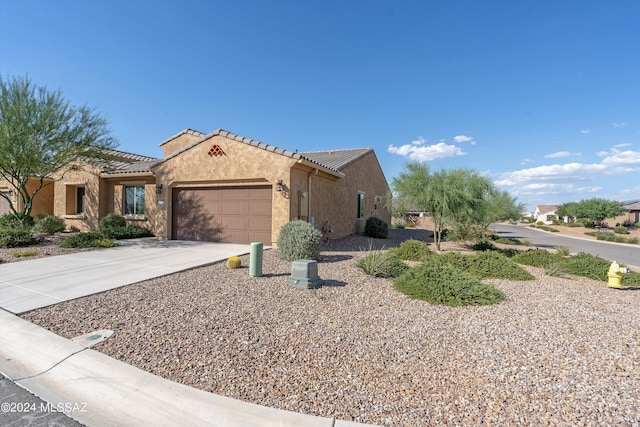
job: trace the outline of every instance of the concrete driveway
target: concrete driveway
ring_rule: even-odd
[[[118,247],[4,264],[0,264],[0,307],[17,314],[69,300],[189,269],[213,263],[235,255],[248,254],[251,245],[239,244],[186,241],[163,241],[142,239],[135,241],[121,241]]]

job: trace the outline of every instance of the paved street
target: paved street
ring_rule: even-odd
[[[52,411],[50,405],[14,383],[0,374],[0,404],[2,408],[0,411],[0,425],[6,427],[22,427],[26,426],[33,427],[82,427],[83,425],[72,419],[62,412]]]
[[[542,248],[553,248],[557,246],[565,246],[570,248],[572,253],[584,252],[599,256],[605,259],[613,261],[614,260],[640,269],[640,245],[633,245],[608,242],[570,237],[534,229],[528,226],[501,224],[492,224],[491,228],[496,231],[499,236],[506,238],[516,238],[522,240],[528,240],[535,246]]]

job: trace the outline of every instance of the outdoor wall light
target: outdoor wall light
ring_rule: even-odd
[[[282,192],[283,188],[283,184],[282,180],[278,180],[276,183],[275,190],[278,192]]]
[[[156,194],[162,194],[162,190],[163,186],[162,184],[156,184]]]

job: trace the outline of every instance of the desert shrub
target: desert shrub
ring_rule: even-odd
[[[570,248],[565,246],[556,246],[555,249],[556,249],[556,253],[561,256],[568,256],[570,253]]]
[[[451,306],[474,305],[485,305],[497,303],[505,299],[504,294],[493,286],[481,283],[479,279],[444,262],[436,262],[425,264],[408,270],[394,280],[394,287],[411,298],[427,301],[433,304],[439,304]]]
[[[634,244],[638,244],[640,241],[640,239],[639,238],[634,236],[635,237],[627,238],[626,241],[627,243]]]
[[[492,243],[488,241],[481,241],[470,246],[471,249],[475,251],[495,251],[499,249]]]
[[[636,223],[635,225],[633,221],[626,219],[628,220],[623,221],[622,226],[626,227],[627,228],[636,228]]]
[[[0,216],[0,229],[20,229],[22,228],[29,229],[33,226],[34,222],[33,217],[19,213],[17,216],[11,213],[8,213]]]
[[[564,275],[564,271],[563,264],[561,263],[552,263],[544,269],[546,275],[550,276],[559,277],[563,276]]]
[[[409,221],[410,222],[406,222],[405,227],[408,228],[415,228],[416,226],[417,225],[413,222]]]
[[[616,226],[614,229],[614,233],[619,234],[629,234],[629,233],[628,229],[624,226]]]
[[[15,251],[11,253],[12,256],[17,258],[34,256],[38,254],[40,252],[37,250],[33,249],[31,250]]]
[[[533,276],[521,267],[499,252],[488,251],[478,253],[474,255],[467,255],[456,252],[449,252],[442,255],[442,259],[447,263],[462,271],[468,272],[470,274],[479,279],[492,278],[498,278],[512,280],[534,280]]]
[[[514,238],[501,238],[495,235],[492,235],[491,238],[495,243],[510,245],[522,245],[522,241],[518,239]]]
[[[388,238],[389,231],[387,222],[379,218],[374,216],[368,218],[365,224],[365,228],[364,235],[375,238]]]
[[[45,233],[50,235],[65,230],[65,223],[64,219],[54,215],[49,215],[44,217],[37,220],[36,221],[33,227],[33,232],[38,233]]]
[[[402,242],[399,247],[392,249],[391,252],[396,255],[399,259],[403,260],[420,261],[431,252],[426,242],[414,239],[410,239]]]
[[[567,223],[566,226],[571,228],[574,227],[583,227],[583,224],[580,222],[575,222],[571,223]]]
[[[151,237],[155,235],[148,229],[144,227],[135,225],[129,225],[124,227],[120,226],[115,226],[107,228],[103,228],[99,229],[100,233],[109,238],[118,240],[119,239],[129,239],[147,237]]]
[[[600,257],[582,252],[569,258],[564,259],[563,264],[563,268],[566,273],[590,278],[605,281],[607,280],[607,273],[610,266],[611,262]]]
[[[299,220],[295,220],[287,223],[281,227],[277,243],[278,247],[277,252],[278,256],[282,259],[294,261],[295,260],[305,259],[318,260],[320,256],[321,238],[322,234],[309,223]]]
[[[527,265],[540,268],[545,268],[549,267],[552,263],[562,262],[562,257],[557,254],[552,253],[543,249],[534,249],[521,252],[515,256],[511,260],[516,263]]]
[[[376,277],[397,277],[410,267],[405,264],[395,255],[389,252],[373,252],[361,259],[356,265],[359,268],[367,274]]]
[[[36,239],[34,239],[30,231],[18,228],[6,228],[4,229],[0,229],[0,247],[8,248],[21,247],[33,245],[38,243]]]
[[[404,229],[406,224],[406,221],[403,219],[394,219],[392,222],[392,227],[398,229]]]
[[[64,248],[77,248],[100,247],[112,247],[116,245],[114,241],[103,234],[99,232],[84,232],[67,238],[61,242],[60,246]]]
[[[119,227],[126,227],[126,220],[123,216],[113,213],[109,213],[99,221],[99,229],[105,229]]]

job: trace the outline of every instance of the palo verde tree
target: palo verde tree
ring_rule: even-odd
[[[561,205],[557,212],[560,216],[569,216],[577,218],[584,219],[591,221],[596,225],[602,225],[605,219],[613,218],[617,216],[622,215],[626,212],[620,202],[599,198],[590,198],[592,199],[582,200],[579,202],[572,202]]]
[[[87,107],[74,107],[64,100],[60,91],[48,91],[45,87],[35,87],[28,78],[14,78],[7,80],[0,78],[0,177],[13,187],[20,200],[19,209],[9,202],[13,214],[24,226],[24,217],[30,216],[34,198],[46,185],[50,185],[53,179],[62,179],[65,173],[77,167],[79,163],[96,164],[108,158],[108,150],[115,148],[117,142],[110,134],[106,120],[100,117],[94,110]],[[11,202],[3,192],[1,196]]]
[[[417,162],[412,162],[405,165],[405,171],[391,181],[393,189],[397,197],[410,200],[413,206],[431,215],[434,225],[434,242],[439,250],[443,232],[447,226],[465,226],[470,224],[479,225],[486,221],[489,207],[486,203],[496,191],[492,182],[487,178],[472,170],[464,169],[441,170],[432,174],[428,166]]]

